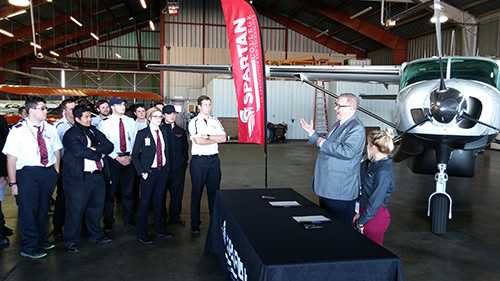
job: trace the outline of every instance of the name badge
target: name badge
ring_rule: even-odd
[[[151,144],[151,139],[149,138],[145,138],[145,146],[150,146]]]

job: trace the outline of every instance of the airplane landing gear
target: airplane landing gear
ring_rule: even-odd
[[[438,163],[438,172],[435,176],[436,186],[436,191],[429,196],[428,203],[428,208],[427,215],[431,216],[432,222],[432,232],[436,234],[442,234],[446,233],[447,229],[447,221],[452,218],[452,199],[446,191],[446,183],[448,180],[448,176],[446,172],[447,165],[443,163]]]

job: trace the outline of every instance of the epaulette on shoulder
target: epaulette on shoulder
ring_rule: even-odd
[[[23,126],[23,123],[21,122],[18,123],[14,125],[15,128],[19,128]]]

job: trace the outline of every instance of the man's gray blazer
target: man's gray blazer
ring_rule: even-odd
[[[365,128],[357,117],[353,116],[340,126],[327,138],[319,149],[319,151],[315,166],[313,190],[318,196],[338,200],[353,200],[358,198],[360,181],[359,179],[360,169],[360,164],[365,143]],[[316,132],[307,139],[311,144],[315,144],[319,136]]]

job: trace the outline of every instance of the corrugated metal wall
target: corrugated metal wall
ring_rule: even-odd
[[[107,41],[103,42],[98,45],[84,49],[80,52],[83,58],[119,59],[115,56],[115,52],[121,55],[122,59],[129,60],[138,60],[137,37],[135,31]],[[160,31],[152,31],[147,28],[140,29],[140,37],[142,56],[142,60],[147,61],[160,61]],[[75,57],[80,56],[80,53],[75,53],[68,56],[70,57]]]
[[[485,18],[480,21],[479,30],[478,41],[479,55],[483,56],[487,56],[500,57],[500,14],[496,14],[487,18]]]
[[[184,0],[177,16],[165,16],[165,38],[167,49],[164,59],[164,63],[195,64],[229,64],[230,60],[226,36],[225,22],[219,1],[199,0]],[[332,60],[342,61],[348,57],[337,53],[299,34],[294,32],[266,17],[258,15],[260,23],[264,50],[266,59],[304,58],[319,57],[323,58],[327,57]],[[215,76],[211,75],[191,75],[170,73],[165,76],[166,96],[181,96],[191,100],[195,99],[203,87]]]
[[[268,121],[274,123],[286,123],[288,126],[287,139],[306,139],[306,134],[300,126],[299,121],[302,117],[307,120],[311,120],[312,116],[314,96],[314,90],[309,86],[303,83],[295,81],[267,81],[267,103]],[[230,79],[212,79],[207,86],[207,93],[213,98],[213,114],[217,117],[237,117],[237,106],[236,95],[234,91],[233,81]]]

